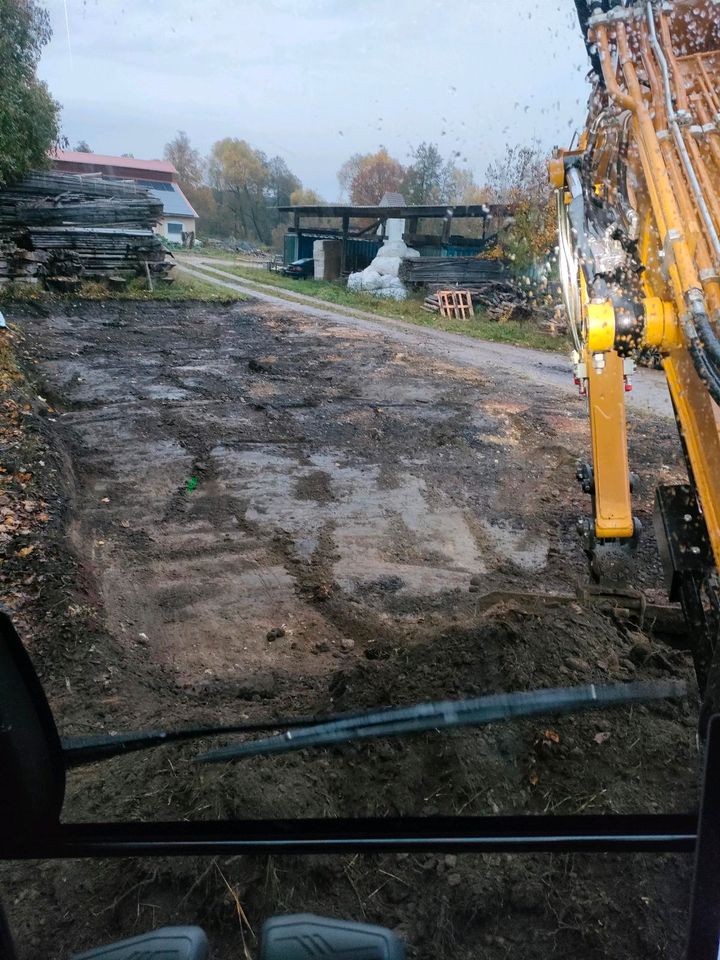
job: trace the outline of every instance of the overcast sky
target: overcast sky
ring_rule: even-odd
[[[574,131],[582,126],[588,90],[585,80],[588,64],[571,0],[259,0],[46,0],[55,33],[43,56],[39,71],[62,106],[62,129],[72,145],[85,138],[95,152],[161,158],[164,144],[180,129],[186,130],[195,146],[205,155],[214,141],[227,136],[242,138],[271,155],[280,154],[304,183],[330,201],[338,196],[337,169],[353,152],[370,152],[383,143],[400,161],[407,162],[410,146],[425,140],[436,141],[446,156],[458,150],[457,162],[470,167],[481,182],[487,164],[501,155],[505,144],[539,139],[545,146],[567,145]]]

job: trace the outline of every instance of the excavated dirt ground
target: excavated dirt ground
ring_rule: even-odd
[[[284,717],[564,684],[678,676],[693,682],[688,660],[653,637],[577,604],[484,603],[493,589],[572,592],[586,575],[574,523],[588,507],[574,481],[575,460],[588,454],[584,404],[569,396],[399,351],[391,340],[249,302],[233,306],[99,303],[14,309],[16,345],[29,381],[12,385],[4,404],[9,436],[3,463],[8,497],[43,506],[41,533],[30,522],[7,539],[2,589],[45,683],[63,734]],[[310,911],[382,923],[402,932],[413,958],[679,958],[682,951],[691,864],[686,857],[405,855],[4,864],[0,882],[23,958],[53,958],[171,921],[204,924],[218,959],[253,953],[261,921],[275,912]],[[483,729],[374,742],[213,767],[192,764],[197,747],[164,748],[71,772],[65,819],[387,814],[685,811],[697,802],[696,702],[683,702],[493,725]],[[675,428],[666,420],[632,417],[631,460],[640,478],[637,511],[649,531],[653,485],[682,476]],[[636,579],[654,601],[662,596],[658,558],[649,532],[639,551]]]

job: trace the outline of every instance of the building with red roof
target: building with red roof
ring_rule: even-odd
[[[185,196],[178,182],[178,172],[172,163],[164,160],[147,160],[126,156],[111,156],[85,152],[57,150],[52,156],[52,166],[56,171],[85,175],[101,174],[118,178],[132,180],[145,189],[163,204],[163,217],[154,230],[169,240],[182,243],[183,234],[196,233],[197,214]]]

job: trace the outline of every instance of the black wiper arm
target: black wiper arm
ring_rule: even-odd
[[[151,748],[164,744],[219,734],[246,732],[260,732],[277,729],[277,725],[266,724],[257,724],[188,728],[176,730],[151,730],[124,732],[113,734],[93,734],[61,737],[64,765],[69,768],[103,760],[123,754]]]
[[[115,734],[93,734],[62,737],[63,761],[67,768],[104,760],[116,756],[140,750],[150,749],[163,744],[178,742],[231,733],[256,733],[318,725],[321,720],[317,717],[253,721],[230,725],[193,727],[167,730],[150,730],[123,732]]]
[[[230,761],[251,756],[285,752],[378,737],[398,736],[425,731],[467,726],[479,726],[492,722],[540,714],[560,714],[607,707],[631,702],[684,697],[688,693],[684,681],[668,680],[612,684],[603,686],[593,685],[498,694],[463,700],[420,704],[405,708],[381,710],[289,731],[281,735],[217,749],[197,756],[197,762],[210,763]]]

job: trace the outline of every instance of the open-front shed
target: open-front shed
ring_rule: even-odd
[[[483,252],[494,242],[498,231],[512,219],[513,207],[503,204],[414,205],[392,205],[360,206],[337,204],[279,206],[279,211],[291,217],[284,246],[284,259],[286,263],[305,256],[312,256],[313,242],[320,239],[335,239],[340,241],[341,274],[361,269],[372,260],[384,238],[388,220],[404,220],[403,240],[423,256],[473,256]]]

